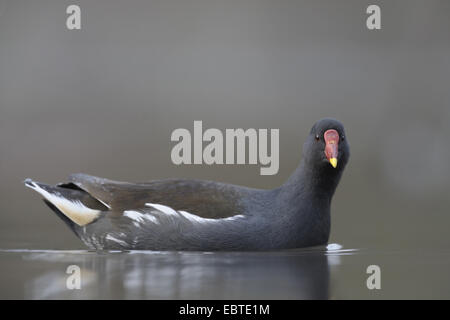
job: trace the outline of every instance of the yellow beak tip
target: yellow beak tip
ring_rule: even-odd
[[[335,158],[330,158],[329,161],[330,163],[333,167],[334,168],[338,167],[337,166],[337,159]]]

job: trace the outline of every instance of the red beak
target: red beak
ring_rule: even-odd
[[[335,168],[337,167],[338,150],[339,136],[338,132],[337,131],[333,129],[328,129],[324,134],[324,138],[326,146],[324,151],[327,158],[331,165]]]

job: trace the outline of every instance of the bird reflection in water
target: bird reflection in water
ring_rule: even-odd
[[[35,270],[25,283],[25,297],[33,299],[329,299],[329,266],[339,264],[339,250],[334,251],[319,249],[312,250],[295,250],[259,253],[247,252],[219,253],[197,252],[157,252],[141,251],[100,253],[85,251],[30,252],[22,256],[29,261],[28,268]],[[81,270],[81,290],[69,290],[66,286],[66,280],[70,275],[65,273],[68,265],[78,265]]]

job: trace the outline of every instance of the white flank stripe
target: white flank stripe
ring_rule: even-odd
[[[147,203],[146,202],[145,206],[150,207],[152,207],[168,215],[177,215],[177,212],[173,209],[167,206],[159,204]]]
[[[230,221],[242,218],[245,216],[241,215],[238,215],[226,218],[219,219],[203,218],[185,211],[178,211],[178,212],[171,208],[167,206],[159,204],[146,203],[145,206],[150,207],[152,207],[168,215],[174,216],[178,216],[180,215],[189,220],[193,222],[202,223],[210,222],[225,221]]]
[[[197,216],[185,211],[179,211],[180,215],[181,215],[187,219],[194,222],[200,222],[200,223],[205,221],[206,220],[215,220],[213,219],[207,219]]]
[[[195,223],[216,223],[222,221],[231,221],[243,218],[245,217],[242,215],[237,215],[225,218],[213,219],[215,218],[204,218],[188,212],[184,211],[177,211],[167,206],[159,204],[147,203],[146,202],[145,206],[155,209],[164,214],[178,218],[183,217],[188,220]],[[144,223],[144,220],[146,220],[156,224],[161,224],[157,217],[153,215],[148,213],[144,214],[137,211],[128,210],[124,211],[124,215],[133,220],[133,224],[137,227],[139,223]]]
[[[239,219],[245,217],[242,215],[237,215],[225,218],[213,219],[215,218],[204,218],[190,213],[185,211],[179,211],[179,214],[186,218],[187,219],[193,222],[202,223],[225,221],[231,221]]]
[[[142,223],[143,221],[143,214],[140,213],[140,212],[129,210],[125,211],[124,210],[124,215],[129,218],[139,223]]]
[[[128,211],[124,211],[124,215],[129,218],[133,220],[135,226],[138,226],[138,223],[143,223],[145,219],[146,220],[156,224],[159,224],[159,222],[156,217],[149,214],[143,214],[139,212],[130,210],[126,210]]]

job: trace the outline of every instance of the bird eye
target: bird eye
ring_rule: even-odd
[[[318,142],[320,139],[320,138],[318,134],[316,134],[315,138]]]

